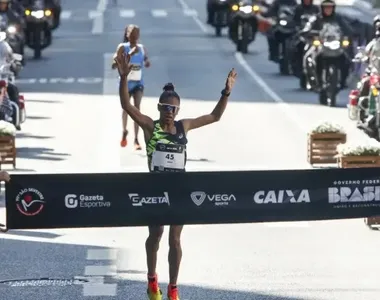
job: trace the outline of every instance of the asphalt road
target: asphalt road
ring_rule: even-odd
[[[225,38],[215,38],[208,27],[202,23],[205,19],[205,4],[203,0],[192,0],[190,8],[181,0],[147,1],[119,1],[119,6],[97,4],[95,0],[82,1],[68,0],[64,3],[65,19],[55,34],[54,44],[44,52],[42,61],[28,61],[20,79],[20,88],[26,95],[28,119],[18,137],[18,172],[78,172],[147,171],[144,153],[119,148],[121,110],[118,103],[116,74],[109,70],[110,56],[121,39],[126,24],[135,23],[141,27],[143,42],[150,54],[153,66],[146,73],[146,90],[142,110],[154,117],[157,98],[165,82],[173,82],[181,96],[181,117],[194,116],[211,110],[219,96],[229,69],[236,67],[239,77],[222,122],[189,134],[189,170],[290,169],[311,168],[306,162],[306,132],[317,122],[326,120],[337,122],[346,128],[349,140],[360,142],[366,139],[348,119],[346,108],[347,91],[341,93],[338,108],[319,107],[316,95],[299,91],[296,79],[279,76],[276,65],[268,61],[266,41],[260,35],[251,47],[251,53],[243,56],[235,54],[233,45]],[[241,225],[187,226],[183,234],[184,257],[179,281],[182,300],[216,299],[225,300],[294,300],[298,299],[331,300],[374,300],[380,298],[378,249],[380,245],[379,233],[367,230],[362,220],[307,222]],[[0,284],[0,298],[6,300],[35,299],[145,299],[145,264],[144,243],[147,232],[146,228],[112,229],[13,231],[2,235],[0,241],[0,280],[51,278],[60,279],[87,279],[89,283],[64,286],[42,286],[43,282],[33,281],[28,287],[20,283],[13,286]],[[158,272],[165,291],[168,278],[167,263],[167,234],[160,249]]]

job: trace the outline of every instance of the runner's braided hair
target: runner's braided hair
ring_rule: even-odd
[[[163,93],[160,95],[159,100],[160,103],[164,102],[168,99],[173,97],[178,99],[178,101],[180,101],[180,97],[176,91],[174,85],[171,83],[167,83],[163,88]]]

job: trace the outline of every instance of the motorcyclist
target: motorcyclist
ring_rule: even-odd
[[[281,6],[297,6],[297,1],[295,0],[275,0],[264,15],[266,17],[270,17],[274,18],[278,16],[278,12]],[[278,41],[275,39],[274,32],[273,28],[267,32],[267,38],[269,53],[269,60],[277,62],[279,53],[278,52]]]
[[[297,26],[302,27],[302,21],[301,17],[304,15],[315,15],[319,13],[320,11],[319,7],[318,6],[313,4],[313,0],[301,0],[301,3],[295,8],[294,19],[295,22]]]
[[[4,18],[8,19],[8,24],[11,23],[16,25],[20,25],[20,28],[22,28],[22,18],[11,9],[11,0],[0,0],[0,19],[4,19]]]
[[[302,21],[302,16],[307,15],[311,16],[316,15],[320,12],[320,8],[316,5],[313,4],[313,0],[301,0],[301,2],[295,9],[294,17],[294,21],[297,27],[297,31],[303,28],[305,24],[303,20]],[[305,41],[301,38],[299,34],[296,34],[293,39],[293,50],[291,54],[292,59],[293,63],[293,71],[297,77],[300,75],[302,70],[302,59],[298,59],[303,56],[305,45]]]
[[[367,44],[365,48],[364,53],[360,52],[355,56],[355,60],[358,61],[369,64],[367,69],[365,70],[364,75],[360,80],[358,86],[359,93],[357,97],[358,99],[362,99],[359,104],[364,107],[362,108],[367,108],[368,104],[368,98],[370,86],[369,85],[371,69],[371,57],[379,54],[377,53],[372,53],[378,50],[374,46],[380,42],[380,15],[376,15],[373,20],[373,27],[375,31],[375,37]],[[376,66],[379,64],[375,64]]]
[[[218,2],[222,1],[228,3],[229,6],[231,6],[234,4],[239,2],[239,0],[208,0],[207,3],[207,24],[208,24],[212,25],[213,23],[214,15],[216,11],[218,6]]]
[[[20,1],[25,8],[31,8],[35,6],[40,6],[51,10],[52,12],[54,23],[53,29],[58,27],[60,23],[61,7],[61,1],[59,0],[17,0]]]
[[[321,10],[320,14],[315,17],[311,22],[308,22],[302,31],[304,34],[313,31],[318,31],[322,30],[323,26],[328,23],[337,24],[340,28],[344,36],[347,36],[350,40],[355,35],[355,31],[353,29],[345,19],[341,16],[336,14],[336,3],[332,0],[323,0],[320,5]],[[340,59],[341,80],[340,84],[341,88],[346,87],[346,81],[349,74],[349,70],[351,61],[342,56]],[[321,62],[320,57],[317,57],[316,65],[316,69],[318,78],[318,83],[321,82],[323,66]],[[352,55],[352,48],[350,51],[349,55]]]

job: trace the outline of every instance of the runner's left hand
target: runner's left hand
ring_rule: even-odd
[[[231,91],[235,83],[235,82],[237,75],[237,74],[234,68],[232,68],[230,72],[228,74],[225,85],[225,90],[229,92]]]

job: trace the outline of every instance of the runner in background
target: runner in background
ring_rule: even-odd
[[[127,55],[135,46],[138,52],[132,56],[131,61],[132,69],[128,78],[128,85],[129,95],[133,97],[134,105],[137,109],[140,109],[141,102],[143,95],[144,88],[143,69],[150,67],[150,62],[148,58],[146,50],[143,45],[138,43],[140,36],[140,30],[138,26],[133,24],[126,27],[124,37],[123,43],[119,44],[115,54],[112,66],[113,70],[117,67],[115,60],[118,51],[121,47]],[[127,138],[128,132],[127,127],[128,115],[123,109],[122,114],[122,132],[121,147],[127,147]],[[135,121],[134,125],[135,135],[134,145],[136,150],[142,150],[138,138],[139,126]]]
[[[180,97],[171,83],[165,85],[157,106],[159,113],[159,119],[155,121],[148,116],[141,113],[139,109],[130,104],[128,90],[127,86],[129,75],[134,66],[129,63],[134,54],[133,49],[128,55],[121,48],[116,57],[116,62],[120,77],[119,91],[121,106],[143,130],[145,139],[149,170],[153,172],[163,173],[168,172],[185,172],[187,157],[186,147],[187,143],[187,133],[192,130],[217,122],[221,119],[227,105],[229,96],[235,83],[237,74],[234,69],[229,72],[222,91],[220,99],[211,113],[196,118],[175,120],[180,108]],[[148,277],[148,287],[147,292],[150,300],[162,300],[162,292],[159,286],[156,272],[157,254],[161,238],[164,230],[164,226],[155,225],[157,226],[149,226],[149,235],[146,241],[145,245],[147,257]],[[181,241],[182,225],[171,225],[169,233],[169,283],[167,293],[167,300],[179,300],[177,281],[182,255]]]

